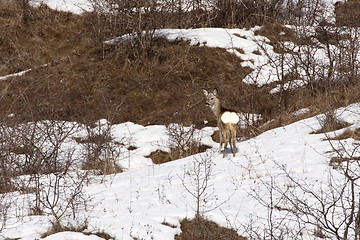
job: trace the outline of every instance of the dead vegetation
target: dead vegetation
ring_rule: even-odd
[[[181,229],[182,233],[174,238],[177,240],[217,240],[221,239],[232,240],[244,240],[248,239],[238,235],[235,230],[222,227],[215,223],[211,221],[201,218],[196,218],[191,220],[185,219],[181,221]]]
[[[182,158],[193,155],[199,153],[203,152],[212,147],[205,145],[199,145],[195,143],[193,143],[189,150],[185,152],[182,151],[178,148],[171,148],[169,152],[158,150],[154,152],[147,156],[145,157],[151,158],[154,164],[160,164],[168,162]]]
[[[212,114],[204,105],[201,90],[217,88],[226,105],[238,111],[261,114],[263,118],[261,127],[245,129],[241,136],[250,137],[267,130],[294,122],[303,118],[313,116],[360,100],[360,85],[356,74],[347,82],[330,82],[325,78],[295,90],[271,94],[270,91],[278,82],[260,87],[245,84],[241,80],[253,70],[241,67],[239,58],[221,49],[191,46],[185,41],[169,42],[162,38],[150,38],[145,48],[138,47],[141,42],[119,42],[113,45],[104,44],[103,41],[125,33],[125,30],[113,25],[104,16],[93,13],[79,15],[51,10],[44,4],[38,8],[28,7],[25,20],[20,6],[11,0],[0,1],[0,76],[29,69],[33,70],[24,75],[0,81],[0,118],[4,123],[13,125],[20,122],[32,122],[42,120],[65,120],[91,124],[100,118],[111,119],[113,123],[130,121],[144,125],[157,124],[181,123],[187,126],[193,125],[198,128],[208,125],[216,126]],[[161,27],[177,25],[181,27],[219,26],[238,27],[268,22],[256,33],[268,37],[279,54],[291,53],[281,45],[283,41],[290,41],[301,45],[309,43],[309,39],[301,37],[278,21],[279,6],[256,6],[253,1],[241,1],[242,5],[234,1],[220,2],[215,16],[205,12],[193,12],[172,18],[198,16],[194,22],[189,18],[167,25],[162,22]],[[118,152],[111,151],[120,147],[118,144],[110,145],[111,139],[101,135],[93,135],[86,139],[78,139],[88,150],[87,160],[82,167],[87,170],[96,170],[103,174],[117,173],[123,171],[116,161]],[[214,223],[201,218],[191,220],[183,220],[181,228],[183,233],[175,238],[179,240],[244,239],[233,230],[222,228]],[[194,141],[182,146],[170,146],[170,152],[155,151],[148,156],[157,164],[163,163],[204,151],[209,147]],[[329,132],[348,126],[329,115],[322,123],[322,128],[315,133]],[[2,173],[0,177],[0,193],[19,189],[12,182],[12,177]],[[351,137],[359,141],[360,133],[357,129],[353,131],[347,130],[332,140],[339,140]],[[319,29],[316,39],[325,44],[334,43],[335,36],[331,35],[331,39],[327,39],[327,32]],[[299,76],[295,73],[283,76],[278,83],[294,80]],[[28,149],[15,147],[7,153],[29,154]],[[301,108],[309,108],[309,112],[303,115],[291,114]],[[344,64],[342,70],[344,74],[355,67]],[[62,226],[54,225],[53,232],[67,230]],[[346,158],[332,158],[331,163],[350,160]],[[106,233],[98,234],[105,239],[111,239]],[[104,150],[110,150],[108,157],[103,158]],[[340,26],[342,20],[340,16],[337,21]],[[137,147],[129,146],[129,151]],[[344,8],[339,7],[340,15]],[[261,55],[260,50],[253,53]]]
[[[345,129],[342,133],[335,137],[331,138],[328,139],[330,140],[342,140],[346,139],[351,138],[355,140],[360,140],[360,128],[358,128],[354,130],[350,129]]]
[[[347,157],[332,157],[330,160],[329,165],[334,167],[334,168],[338,167],[338,165],[345,162],[354,161],[359,161],[360,163],[360,157],[351,157],[353,158]]]
[[[340,1],[335,4],[336,24],[342,26],[360,27],[360,2],[357,0],[350,0],[345,2],[340,2]]]
[[[3,75],[14,73],[46,64],[58,61],[72,53],[76,53],[83,49],[92,45],[91,40],[88,36],[86,28],[84,28],[85,22],[85,17],[80,18],[74,14],[52,10],[44,4],[37,8],[29,8],[28,24],[24,25],[21,20],[21,15],[22,11],[19,5],[14,1],[8,0],[6,5],[0,5],[0,36],[0,49],[1,53],[0,62],[1,66],[0,70],[0,74]]]
[[[341,90],[337,86],[329,94],[329,89],[311,86],[306,86],[285,95],[283,93],[269,94],[274,85],[266,85],[260,88],[242,83],[242,79],[253,70],[239,66],[242,60],[222,49],[189,46],[187,42],[178,41],[170,42],[164,39],[151,39],[146,48],[139,48],[133,43],[120,42],[112,46],[101,42],[121,32],[110,32],[111,28],[104,27],[99,34],[100,24],[107,20],[92,13],[81,15],[55,11],[44,6],[29,9],[29,19],[26,27],[22,24],[19,6],[12,6],[0,16],[0,23],[5,26],[1,33],[1,75],[12,73],[32,68],[33,70],[22,76],[7,79],[0,82],[1,93],[0,118],[6,120],[10,114],[16,117],[10,120],[18,122],[52,119],[92,123],[98,119],[112,117],[114,123],[130,121],[145,125],[152,124],[167,124],[173,122],[180,122],[186,125],[194,124],[198,127],[204,127],[204,120],[215,126],[211,113],[204,107],[201,92],[203,88],[217,88],[226,105],[238,111],[262,114],[264,122],[275,118],[272,127],[280,126],[294,120],[287,120],[293,111],[306,107],[313,110],[314,115],[324,110],[324,97],[336,96],[333,102],[334,108],[359,100],[358,85],[344,86]],[[274,44],[284,41],[298,41],[293,31],[276,22],[265,26],[257,33],[269,37]]]
[[[346,122],[339,120],[336,115],[333,111],[330,111],[326,113],[324,117],[319,119],[319,120],[321,127],[321,128],[311,133],[315,134],[324,133],[325,133],[338,130],[349,126],[350,125]]]

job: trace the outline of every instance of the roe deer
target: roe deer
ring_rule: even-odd
[[[230,147],[234,157],[235,157],[236,143],[236,137],[237,125],[240,119],[236,111],[224,108],[221,103],[217,96],[217,91],[218,90],[214,89],[213,93],[209,93],[207,90],[203,90],[206,97],[206,101],[205,104],[210,107],[217,119],[217,124],[220,131],[220,152],[224,142],[224,148],[223,157],[225,157],[228,143],[230,143]]]

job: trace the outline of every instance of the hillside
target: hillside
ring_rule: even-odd
[[[27,74],[0,82],[2,91],[1,119],[13,113],[20,122],[47,119],[75,121],[86,123],[91,123],[104,117],[115,123],[130,121],[143,124],[167,124],[173,122],[179,122],[201,126],[204,119],[211,120],[211,117],[201,103],[201,92],[203,88],[218,88],[223,99],[228,106],[238,111],[255,113],[263,115],[265,121],[277,118],[286,119],[289,113],[307,107],[318,113],[334,104],[338,107],[358,100],[356,82],[350,79],[352,85],[347,85],[348,80],[344,80],[340,92],[338,86],[332,86],[328,89],[324,89],[323,84],[317,80],[299,89],[289,92],[286,88],[286,82],[299,80],[297,71],[291,72],[292,66],[274,71],[268,84],[258,86],[252,83],[266,80],[269,76],[263,75],[264,69],[274,69],[271,62],[281,67],[280,59],[294,47],[285,45],[289,41],[300,43],[307,40],[298,38],[305,32],[311,33],[311,29],[288,29],[274,22],[264,26],[255,33],[269,38],[277,55],[267,47],[261,50],[264,41],[258,41],[257,54],[272,58],[269,65],[264,61],[255,67],[242,64],[250,53],[243,54],[247,49],[234,46],[233,50],[239,50],[239,57],[221,48],[208,48],[189,44],[181,39],[170,41],[158,37],[148,40],[146,48],[135,42],[119,42],[111,46],[103,41],[122,35],[121,31],[114,31],[91,12],[78,15],[53,10],[42,4],[39,8],[30,8],[28,25],[22,26],[21,21],[20,9],[14,7],[1,17],[3,28],[1,49],[2,65],[0,75],[4,76],[31,69]],[[269,92],[276,86],[276,81],[283,90],[273,94]],[[316,78],[317,72],[308,72],[306,77]],[[316,41],[322,37],[315,31],[312,37]],[[252,71],[252,81],[242,81]],[[313,63],[309,62],[299,67],[306,69]],[[309,79],[301,78],[300,80],[308,83]],[[179,92],[178,86],[183,86]],[[329,99],[324,103],[323,98]]]
[[[0,239],[92,240],[115,239],[199,240],[290,239],[360,239],[359,170],[360,112],[359,108],[360,30],[356,24],[357,14],[347,17],[343,9],[351,5],[355,10],[360,3],[356,0],[337,3],[329,0],[316,2],[263,0],[259,1],[132,1],[70,1],[47,0],[43,2],[4,0],[0,5]],[[235,110],[240,118],[235,157],[228,151],[223,159],[219,146],[218,128],[212,112],[205,104],[203,89],[217,89],[225,106]]]
[[[268,230],[277,239],[283,235],[296,239],[300,236],[305,239],[314,239],[318,224],[326,224],[328,220],[334,227],[319,226],[323,235],[332,239],[334,229],[343,225],[338,221],[347,215],[352,202],[346,192],[352,189],[347,183],[340,160],[345,161],[351,171],[350,176],[358,176],[358,150],[359,138],[358,134],[360,113],[358,103],[336,111],[339,120],[346,122],[348,126],[337,131],[318,134],[312,134],[321,128],[321,120],[326,116],[319,116],[299,121],[287,126],[268,131],[256,137],[237,144],[238,152],[236,157],[223,157],[217,153],[217,144],[210,138],[215,128],[207,128],[195,134],[201,142],[213,147],[205,152],[165,164],[154,165],[147,156],[158,149],[169,151],[170,140],[165,127],[160,125],[144,127],[130,122],[111,126],[112,143],[121,142],[117,162],[126,172],[104,176],[90,175],[90,183],[84,184],[84,172],[77,172],[77,179],[72,175],[39,175],[39,182],[43,189],[40,195],[51,201],[43,203],[42,214],[34,213],[35,194],[23,192],[15,192],[3,196],[1,201],[8,204],[6,225],[1,233],[4,238],[34,239],[42,235],[46,239],[109,239],[101,236],[108,236],[112,239],[173,239],[176,234],[180,234],[180,223],[183,218],[191,219],[195,216],[197,203],[199,201],[200,211],[207,218],[223,226],[235,229],[244,236],[254,239],[270,238]],[[75,149],[71,158],[75,165],[81,160],[87,145],[78,144],[74,139],[86,137],[86,130],[79,126],[72,130],[67,139],[61,143],[60,154],[69,149]],[[62,226],[68,226],[57,233],[52,226],[56,215],[61,213]],[[107,130],[107,122],[101,121],[98,129]],[[197,186],[197,180],[204,181],[206,176],[206,186]],[[195,198],[198,188],[204,190],[204,194]],[[330,212],[322,212],[321,204],[329,208]],[[56,202],[51,202],[55,192],[59,198]],[[331,205],[338,199],[343,199],[340,205]],[[53,185],[57,179],[63,183],[59,186]],[[81,192],[77,192],[78,184],[81,184]],[[66,203],[72,203],[72,207],[66,207]],[[298,213],[293,207],[300,207]],[[50,229],[50,236],[44,235]],[[70,128],[74,123],[66,123]],[[324,219],[318,218],[323,214]]]

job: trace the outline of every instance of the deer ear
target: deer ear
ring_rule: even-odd
[[[216,95],[218,94],[218,92],[216,88],[213,90],[213,94]]]
[[[207,90],[203,89],[203,94],[204,92],[205,96],[209,96],[207,95],[209,94]]]

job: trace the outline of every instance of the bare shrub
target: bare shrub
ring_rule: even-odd
[[[88,210],[88,205],[89,197],[84,194],[83,189],[88,179],[87,173],[82,172],[72,172],[67,171],[39,176],[36,183],[40,188],[38,191],[37,196],[39,203],[39,208],[43,214],[50,216],[53,227],[53,231],[56,230],[56,232],[63,231],[65,227],[62,222],[62,218],[77,219],[79,212]],[[81,219],[84,221],[87,219]]]
[[[83,145],[84,149],[83,154],[85,161],[83,164],[82,168],[86,170],[96,170],[98,174],[104,175],[122,172],[122,167],[118,163],[119,159],[124,155],[123,149],[124,143],[115,141],[114,140],[111,134],[112,126],[108,121],[101,120],[95,128],[86,127],[87,135],[85,138],[77,138],[77,142]]]
[[[176,149],[178,152],[179,158],[182,158],[201,152],[203,149],[201,144],[202,136],[200,131],[196,129],[194,125],[187,127],[182,124],[169,124],[166,129],[166,132],[169,138],[168,146],[172,149]]]
[[[1,129],[2,132],[1,147],[4,151],[2,154],[1,168],[5,176],[14,183],[17,189],[35,195],[30,204],[30,214],[42,214],[47,215],[55,228],[61,230],[63,226],[61,220],[65,217],[75,219],[80,211],[87,207],[87,202],[88,198],[83,194],[83,188],[88,180],[87,173],[74,170],[79,166],[79,153],[73,144],[72,135],[78,132],[80,124],[58,121],[41,121],[8,126],[4,125]],[[21,175],[25,176],[17,177]]]
[[[274,71],[267,76],[272,79],[270,82],[276,81],[277,85],[271,92],[277,104],[276,114],[287,114],[301,108],[310,107],[321,112],[326,112],[333,109],[347,104],[351,101],[356,101],[350,92],[353,88],[357,89],[359,85],[356,80],[359,74],[359,65],[355,57],[359,52],[359,33],[358,29],[347,27],[340,28],[335,26],[328,21],[328,15],[323,16],[317,11],[316,4],[311,7],[316,14],[310,25],[304,25],[298,22],[290,28],[277,24],[267,24],[260,29],[257,33],[267,36],[270,40],[276,54],[268,50],[261,41],[258,43],[260,48],[269,59],[268,64]],[[255,83],[258,77],[257,73],[263,69],[259,68],[249,75],[249,78],[253,78]]]
[[[328,132],[333,131],[347,127],[349,124],[345,122],[338,119],[336,115],[335,111],[327,111],[329,112],[325,113],[324,117],[320,117],[319,120],[321,128],[318,130],[311,133],[317,134],[320,133],[324,133]]]
[[[256,221],[265,220],[255,218],[245,227],[254,239],[262,239],[262,236],[268,236],[269,239],[296,239],[301,236],[301,232],[305,231],[317,237],[333,239],[352,239],[356,240],[360,239],[360,231],[359,222],[360,218],[359,179],[360,161],[354,160],[355,156],[350,159],[333,163],[335,171],[329,171],[327,177],[327,181],[320,186],[316,182],[310,183],[304,178],[293,173],[283,165],[277,164],[282,173],[275,176],[270,176],[270,180],[264,181],[260,179],[260,185],[266,189],[266,194],[259,194],[256,189],[249,194],[268,210],[265,229],[261,231]],[[351,154],[358,154],[357,149]],[[285,178],[287,185],[283,184]],[[287,221],[286,225],[282,224]]]
[[[359,141],[360,139],[360,128],[354,129],[354,130],[347,128],[342,133],[337,136],[329,138],[327,139],[330,140],[341,140],[345,139],[352,138]]]
[[[8,212],[10,208],[11,204],[6,195],[4,194],[0,194],[0,233],[2,230],[6,225],[6,224],[8,217]]]
[[[129,41],[131,48],[131,52],[137,57],[144,55],[147,55],[152,48],[152,43],[154,39],[154,31],[159,25],[158,10],[160,7],[157,1],[152,0],[150,1],[138,0],[134,1],[116,0],[92,0],[93,8],[95,9],[95,13],[98,15],[98,19],[104,18],[107,20],[101,22],[109,24],[110,29],[119,34],[128,34],[127,40]],[[98,28],[103,27],[99,25]]]
[[[62,172],[75,166],[78,160],[71,142],[70,136],[78,130],[78,124],[55,121],[43,121],[41,122],[36,122],[20,124],[12,126],[4,125],[0,128],[1,136],[0,144],[1,154],[0,171],[1,169],[1,183],[3,191],[7,189],[7,191],[18,190],[26,191],[27,187],[31,191],[32,187],[30,186],[33,181],[37,182],[37,177],[43,174]],[[25,178],[21,179],[16,177],[22,175],[27,175],[32,173],[31,178]],[[36,209],[39,209],[39,202],[36,200]],[[37,194],[40,189],[35,187]]]
[[[265,207],[266,211],[265,217],[254,214],[249,216],[248,222],[240,223],[245,232],[249,235],[250,239],[268,239],[275,240],[298,239],[297,237],[303,229],[302,225],[294,227],[291,217],[287,218],[286,213],[285,216],[281,214],[282,207],[279,203],[285,198],[287,197],[278,192],[284,187],[277,182],[280,182],[283,176],[280,173],[275,176],[270,176],[268,179],[264,180],[260,178],[257,183],[261,186],[257,186],[263,190],[255,188],[251,191],[248,194],[254,198],[261,206]],[[282,191],[286,192],[291,186],[289,183]],[[287,225],[283,223],[287,221]]]
[[[211,155],[207,154],[208,155],[201,155],[198,157],[194,157],[192,162],[184,171],[183,176],[179,176],[182,182],[182,185],[189,194],[194,198],[195,202],[195,208],[196,218],[201,218],[204,212],[210,211],[218,207],[218,206],[209,207],[206,203],[213,197],[214,193],[213,184],[209,181],[213,176],[213,170],[214,164]],[[208,207],[208,210],[204,208]]]
[[[201,143],[202,137],[201,130],[196,129],[194,125],[187,127],[182,124],[169,124],[166,128],[166,132],[169,138],[167,145],[169,151],[167,152],[160,150],[151,153],[148,157],[152,159],[153,163],[158,164],[164,163],[186,157],[199,153],[204,152],[211,147]]]

